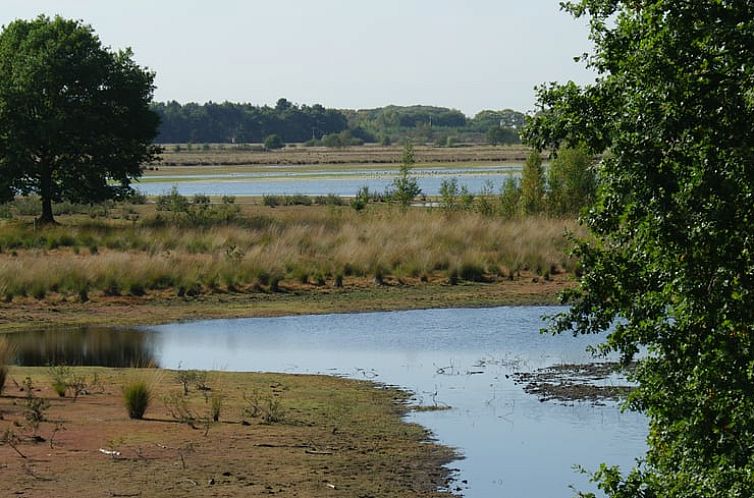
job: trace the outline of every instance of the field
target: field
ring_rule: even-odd
[[[163,145],[164,151],[158,166],[265,165],[322,165],[391,164],[400,163],[403,147],[398,145],[389,146],[369,145],[340,148],[290,146],[277,151],[252,150],[248,147],[229,145],[192,145],[190,151],[187,144],[170,145]],[[514,146],[476,146],[447,148],[443,147],[415,146],[416,163],[458,163],[521,162],[526,159],[530,149],[520,145]]]
[[[12,367],[0,405],[0,458],[4,494],[29,497],[176,496],[372,496],[376,497],[447,496],[435,490],[447,484],[448,473],[440,466],[452,458],[452,451],[427,441],[428,433],[418,425],[405,423],[401,417],[409,409],[405,392],[366,383],[328,377],[256,374],[178,372],[144,369],[71,368],[66,374],[87,385],[76,399],[70,389],[64,398],[53,392],[50,369]],[[123,400],[122,387],[143,379],[152,390],[151,401],[142,421],[129,419]],[[219,420],[214,422],[211,407],[219,407]],[[188,394],[184,395],[182,381],[186,382]]]

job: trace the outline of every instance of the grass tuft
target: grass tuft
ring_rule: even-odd
[[[125,404],[129,418],[138,420],[142,419],[151,401],[151,390],[146,382],[141,380],[130,382],[123,387],[123,395]]]

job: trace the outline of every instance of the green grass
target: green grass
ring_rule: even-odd
[[[123,396],[125,405],[129,418],[138,420],[142,419],[150,403],[151,397],[151,390],[147,383],[142,380],[130,382],[123,386]]]

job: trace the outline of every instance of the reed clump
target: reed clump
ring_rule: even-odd
[[[146,381],[142,380],[134,380],[123,386],[123,396],[125,405],[129,418],[138,420],[142,419],[150,403],[152,395],[152,390]]]

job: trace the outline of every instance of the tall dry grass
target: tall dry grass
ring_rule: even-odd
[[[565,253],[569,242],[563,237],[566,230],[579,231],[575,221],[543,218],[503,219],[486,217],[473,213],[456,213],[449,217],[439,211],[382,209],[360,214],[348,209],[305,208],[268,217],[247,218],[238,224],[193,228],[147,223],[119,227],[97,224],[53,227],[38,231],[21,223],[0,227],[0,297],[10,300],[17,296],[31,296],[41,299],[51,292],[78,294],[84,298],[91,292],[140,295],[155,289],[177,289],[181,292],[203,292],[216,289],[238,289],[259,283],[266,284],[272,279],[294,279],[302,282],[326,279],[337,275],[414,277],[453,272],[465,267],[490,275],[506,275],[526,269],[544,274],[554,268],[572,270],[573,262]]]

